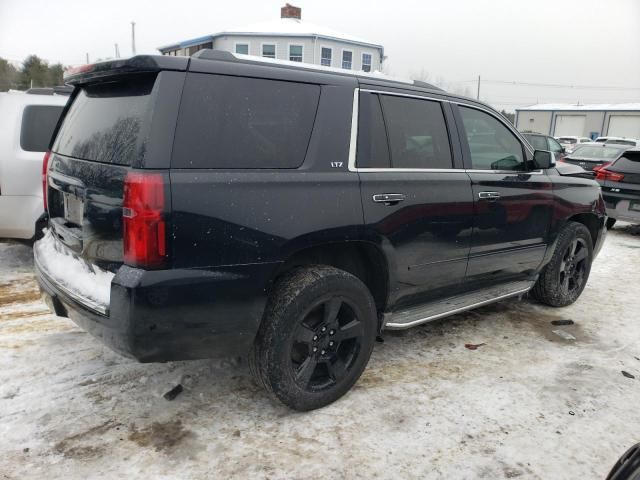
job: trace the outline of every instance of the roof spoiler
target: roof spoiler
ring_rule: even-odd
[[[83,65],[68,69],[64,74],[64,83],[70,85],[75,85],[84,83],[105,77],[123,74],[138,73],[157,72],[163,70],[171,70],[186,71],[189,61],[189,57],[139,55],[127,58],[108,60],[106,61]]]

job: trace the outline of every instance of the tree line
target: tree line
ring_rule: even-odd
[[[34,87],[49,87],[62,85],[64,69],[63,65],[59,63],[51,64],[35,55],[29,55],[22,63],[20,68],[16,68],[12,63],[7,60],[0,57],[0,91],[6,91],[10,89],[25,90]]]

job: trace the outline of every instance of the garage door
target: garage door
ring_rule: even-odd
[[[617,115],[612,115],[609,121],[608,136],[628,137],[633,138],[640,139],[640,115],[627,116]]]
[[[584,129],[586,116],[582,115],[557,115],[556,120],[554,136],[584,136],[585,134]]]

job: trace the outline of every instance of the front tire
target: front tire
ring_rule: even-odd
[[[276,284],[271,295],[249,359],[250,368],[257,381],[280,401],[294,410],[304,411],[320,408],[337,400],[351,388],[361,375],[371,355],[377,329],[377,321],[375,303],[367,287],[356,277],[344,271],[332,267],[319,265],[296,269],[286,274]]]
[[[533,296],[539,301],[550,306],[557,307],[567,306],[575,302],[582,292],[587,283],[593,258],[593,250],[591,234],[584,225],[576,222],[569,222],[559,233],[555,250],[551,261],[545,266],[532,291]]]

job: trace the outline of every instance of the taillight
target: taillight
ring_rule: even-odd
[[[593,168],[592,170],[597,173],[598,172],[602,169],[606,167],[612,163],[613,162],[606,162],[602,164],[594,167]]]
[[[44,156],[42,164],[42,181],[43,201],[44,211],[47,212],[47,183],[48,165],[51,152],[47,151]]]
[[[624,175],[619,173],[610,171],[603,167],[597,171],[596,180],[603,180],[615,182],[619,182],[624,179]]]
[[[129,172],[125,179],[123,205],[123,238],[124,260],[128,265],[149,268],[163,268],[167,262],[165,205],[165,177],[159,173]]]

